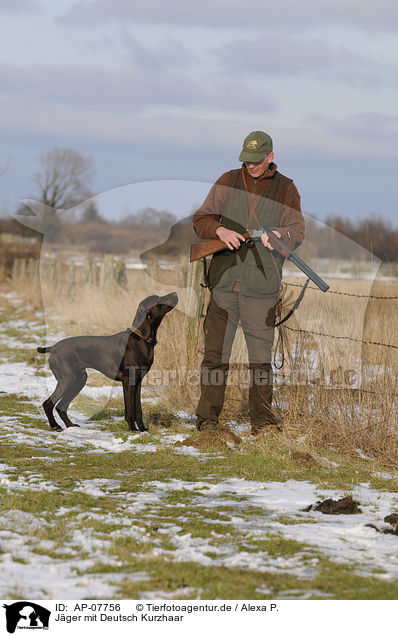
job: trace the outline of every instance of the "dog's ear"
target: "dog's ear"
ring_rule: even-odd
[[[152,314],[151,310],[146,307],[142,302],[138,308],[132,324],[132,326],[138,329],[141,333],[143,337],[148,338],[150,337],[151,333]]]

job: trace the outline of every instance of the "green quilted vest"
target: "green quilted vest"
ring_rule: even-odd
[[[208,274],[210,289],[216,288],[221,291],[232,291],[235,282],[239,280],[241,293],[248,296],[262,298],[273,296],[278,294],[284,258],[275,249],[272,253],[257,240],[255,246],[250,248],[243,244],[239,250],[233,251],[227,249],[213,255]],[[270,227],[280,227],[281,218],[286,192],[291,180],[276,171],[263,195],[257,197],[258,201],[255,206],[255,212],[260,224],[264,223]],[[230,175],[230,189],[224,209],[222,224],[227,228],[243,234],[246,230],[248,199],[248,195],[244,187],[242,175],[242,170],[231,170]],[[253,216],[248,229],[259,229]]]

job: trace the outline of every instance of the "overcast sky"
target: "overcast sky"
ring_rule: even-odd
[[[111,0],[0,0],[0,85],[2,141],[0,167],[7,168],[0,180],[0,208],[10,213],[16,206],[19,198],[38,195],[33,180],[40,154],[56,147],[70,147],[95,160],[97,171],[93,189],[99,193],[118,186],[150,180],[172,180],[186,184],[187,215],[202,192],[192,182],[204,182],[203,191],[223,172],[239,166],[238,157],[244,136],[252,130],[265,130],[274,138],[275,160],[281,172],[294,179],[301,194],[303,210],[321,220],[333,213],[358,219],[375,214],[395,222],[398,160],[398,5],[392,0],[312,0],[275,2],[231,0],[204,0],[195,3],[181,0]],[[146,201],[130,201],[128,211],[133,211]],[[174,206],[171,189],[163,208]]]

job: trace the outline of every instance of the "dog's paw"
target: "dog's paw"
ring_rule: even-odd
[[[148,430],[148,428],[143,424],[139,424],[135,422],[129,424],[129,431],[132,432],[147,432]]]
[[[54,425],[56,426],[51,426],[51,431],[58,432],[60,432],[64,429],[59,425]]]

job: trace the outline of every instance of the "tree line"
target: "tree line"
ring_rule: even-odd
[[[39,160],[40,169],[32,178],[38,189],[37,199],[43,204],[40,229],[46,236],[46,241],[74,246],[80,245],[92,252],[123,254],[148,249],[159,241],[166,256],[183,252],[195,238],[189,216],[184,221],[178,221],[174,214],[166,210],[162,211],[148,207],[133,214],[127,214],[122,220],[112,221],[101,216],[93,199],[89,199],[78,219],[73,214],[63,217],[57,210],[71,209],[94,196],[89,186],[96,170],[92,158],[83,156],[75,150],[55,148],[41,156]],[[339,216],[329,216],[324,225],[308,220],[308,238],[303,247],[310,255],[348,258],[350,250],[348,241],[335,241],[331,244],[329,228],[333,228],[341,235],[360,245],[382,261],[398,262],[398,228],[393,228],[391,223],[381,218],[373,217],[357,221]],[[0,232],[25,236],[33,236],[34,232],[11,218],[0,219]],[[17,213],[31,214],[24,205]]]
[[[148,207],[134,214],[129,214],[117,221],[107,220],[100,215],[94,205],[90,204],[83,213],[80,219],[65,219],[58,217],[46,239],[51,243],[82,248],[93,253],[127,254],[133,252],[142,252],[159,243],[158,254],[166,256],[175,256],[189,249],[190,243],[198,240],[192,228],[191,217],[178,221],[174,214]],[[349,259],[353,257],[351,240],[384,262],[398,262],[398,229],[394,229],[388,221],[375,218],[364,219],[354,224],[351,220],[337,216],[328,218],[325,224],[317,222],[311,219],[307,219],[307,237],[302,246],[303,256],[311,256]],[[0,219],[0,232],[27,237],[36,235],[41,241],[41,236],[11,218]],[[332,242],[330,227],[338,231],[340,238],[335,236]]]
[[[343,235],[359,244],[376,257],[385,262],[398,262],[398,228],[394,228],[390,222],[376,217],[367,218],[353,223],[352,219],[344,218],[337,216],[331,216],[326,219],[326,224],[333,228]]]

